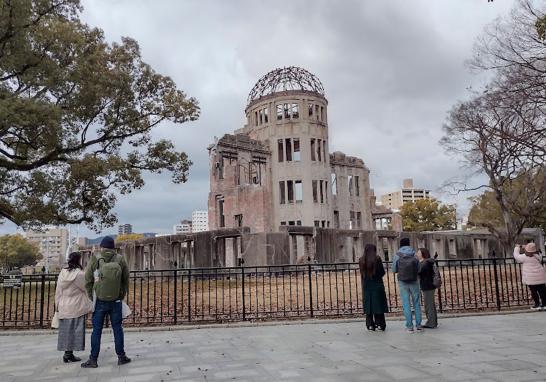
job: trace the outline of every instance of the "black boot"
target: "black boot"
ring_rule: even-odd
[[[118,356],[118,365],[123,365],[131,362],[131,359],[129,358],[124,354],[120,356]]]
[[[81,358],[75,357],[72,351],[65,351],[63,358],[64,363],[76,362],[81,361]]]
[[[85,362],[81,364],[82,369],[83,368],[97,368],[98,366],[97,361],[90,358]]]

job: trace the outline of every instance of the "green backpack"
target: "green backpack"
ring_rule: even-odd
[[[98,274],[98,279],[95,283],[95,291],[97,299],[104,301],[114,301],[118,299],[120,295],[122,269],[120,263],[122,257],[116,254],[112,258],[108,263],[105,258],[101,255],[97,256]]]

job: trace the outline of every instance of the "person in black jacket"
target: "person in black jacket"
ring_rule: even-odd
[[[359,260],[359,267],[361,276],[363,291],[363,304],[366,317],[366,326],[368,330],[375,331],[377,327],[382,331],[386,329],[385,315],[388,311],[388,307],[383,279],[385,272],[381,259],[377,254],[376,246],[368,243],[365,247],[364,254]]]
[[[435,304],[435,287],[433,282],[434,274],[434,267],[435,261],[431,257],[429,251],[425,248],[420,248],[417,253],[417,256],[420,262],[418,274],[420,281],[420,287],[423,294],[424,300],[425,312],[427,317],[427,321],[423,328],[436,328],[438,324],[437,321],[437,314]]]

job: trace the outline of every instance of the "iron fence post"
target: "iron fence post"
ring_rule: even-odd
[[[497,261],[495,251],[493,251],[492,254],[493,260],[494,274],[494,278],[496,294],[496,298],[497,310],[501,311],[501,306],[500,295],[498,278]]]
[[[173,317],[175,326],[177,323],[177,293],[177,271],[176,269],[172,272],[174,272],[174,317]]]
[[[45,275],[46,274],[42,273],[41,278],[41,283],[40,302],[40,328],[43,328],[44,305],[45,283]]]
[[[308,267],[308,273],[309,283],[308,281],[309,287],[309,292],[310,310],[310,317],[313,318],[314,316],[313,304],[312,287],[312,272],[310,260],[311,260],[309,256],[308,258],[308,262],[309,260]]]
[[[245,304],[245,278],[244,267],[241,262],[241,266],[242,284],[242,288],[241,286],[242,292],[242,318],[244,322],[246,319],[246,314],[245,309],[246,311]]]
[[[442,282],[440,286],[438,288],[438,294],[439,312],[441,313],[443,312],[442,295],[441,290],[442,286],[445,282],[445,280],[442,280]],[[438,261],[436,260],[438,256],[437,252],[435,252],[434,260],[438,269],[438,272],[440,272]]]
[[[191,322],[191,267],[188,271],[188,321]]]

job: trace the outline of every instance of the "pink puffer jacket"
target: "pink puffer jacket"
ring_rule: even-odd
[[[535,285],[546,284],[546,272],[540,261],[540,258],[536,255],[532,256],[528,256],[524,254],[519,254],[519,247],[515,247],[513,255],[516,261],[522,264],[522,280],[523,284],[530,285]]]

